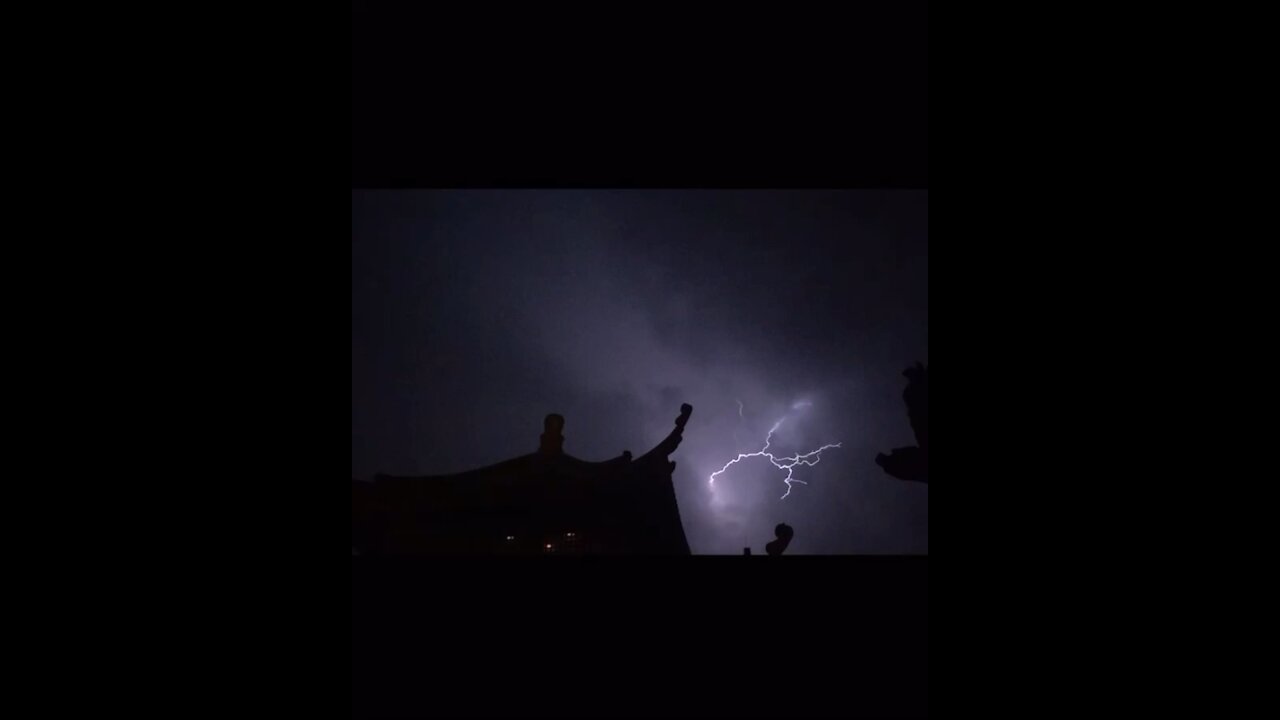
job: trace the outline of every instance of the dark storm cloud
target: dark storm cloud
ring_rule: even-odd
[[[352,473],[448,473],[488,464],[534,450],[546,412],[565,415],[566,452],[591,461],[648,450],[670,431],[682,401],[696,408],[675,459],[675,479],[682,517],[694,552],[761,553],[778,521],[796,527],[789,553],[928,552],[928,487],[894,481],[872,462],[876,453],[913,442],[902,401],[903,367],[927,359],[927,192],[352,191]],[[814,468],[798,467],[794,477],[807,481],[782,502],[784,473],[762,459],[746,460],[708,486],[707,477],[738,453],[759,449],[770,426],[785,416],[771,448],[789,454],[840,441]]]

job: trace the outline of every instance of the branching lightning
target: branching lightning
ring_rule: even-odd
[[[765,457],[777,468],[786,470],[787,474],[784,480],[787,486],[787,492],[779,499],[785,499],[791,492],[793,483],[807,484],[807,482],[793,477],[794,468],[798,465],[812,466],[818,463],[824,450],[841,447],[841,443],[829,444],[809,453],[796,455],[791,457],[777,457],[769,451],[772,436],[786,419],[785,417],[776,422],[767,434],[764,446],[758,451],[750,453],[739,453],[735,459],[729,461],[719,470],[712,474],[709,479],[709,484],[713,485],[717,476],[727,471],[729,467],[745,459],[756,457]],[[796,409],[802,405],[807,406],[811,403],[797,403],[792,409]],[[739,402],[741,417],[741,402]]]

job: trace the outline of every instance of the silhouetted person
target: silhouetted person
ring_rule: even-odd
[[[781,523],[775,527],[775,533],[776,539],[766,545],[766,551],[768,555],[781,555],[785,550],[794,535],[793,529],[785,523]]]
[[[881,453],[876,456],[876,463],[890,475],[901,480],[928,483],[928,381],[927,366],[919,362],[904,371],[903,375],[908,378],[909,383],[903,394],[903,401],[907,404],[909,420],[917,441],[917,446],[906,447],[893,449],[889,455]]]

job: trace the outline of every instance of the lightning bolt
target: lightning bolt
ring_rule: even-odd
[[[758,451],[750,453],[739,453],[735,459],[729,461],[719,470],[711,474],[708,484],[713,485],[717,476],[727,471],[729,467],[745,459],[756,457],[765,457],[777,468],[786,470],[787,474],[784,480],[787,486],[787,492],[779,499],[785,499],[791,492],[793,483],[807,484],[807,482],[793,477],[794,468],[798,465],[813,466],[819,462],[821,452],[829,449],[841,447],[841,443],[829,444],[809,453],[780,458],[769,452],[772,436],[784,421],[785,417],[776,422],[767,434],[764,446]]]

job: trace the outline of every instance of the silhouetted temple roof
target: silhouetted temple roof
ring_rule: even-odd
[[[676,464],[668,459],[678,446],[692,407],[685,403],[671,433],[652,450],[635,460],[629,452],[605,462],[588,462],[562,453],[564,418],[548,415],[539,451],[487,467],[453,475],[410,477],[378,475],[372,484],[353,480],[353,544],[364,553],[570,553],[689,554],[671,478]]]

